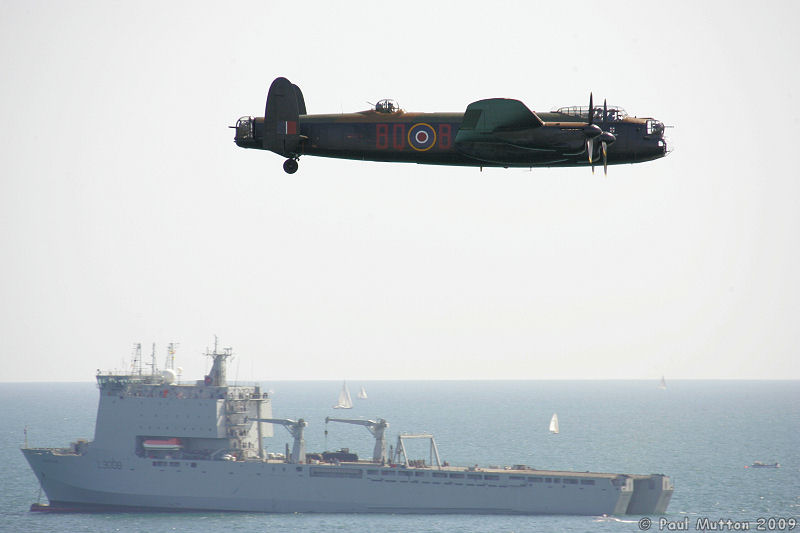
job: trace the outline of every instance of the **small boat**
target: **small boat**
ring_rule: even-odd
[[[352,400],[349,391],[347,387],[346,382],[343,382],[343,385],[339,395],[338,403],[332,407],[335,409],[351,409],[353,406]]]
[[[664,390],[667,388],[664,376],[662,374],[662,377],[659,385],[659,389]]]
[[[557,414],[554,413],[551,419],[549,427],[549,431],[552,433],[557,434],[559,433],[559,424]]]
[[[357,396],[360,399],[367,399],[368,397],[364,386],[361,386],[360,390]]]
[[[764,463],[760,461],[755,461],[754,463],[750,465],[745,467],[746,468],[780,468],[780,464],[778,462],[772,463]]]

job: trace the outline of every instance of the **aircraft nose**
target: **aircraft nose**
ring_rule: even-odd
[[[653,119],[648,119],[646,123],[646,133],[648,136],[663,137],[665,129],[663,122]]]

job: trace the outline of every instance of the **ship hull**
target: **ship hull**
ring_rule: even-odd
[[[22,449],[53,507],[92,510],[234,511],[278,513],[353,513],[548,514],[591,515],[664,513],[672,493],[671,485],[665,476],[622,476],[607,474],[537,471],[505,471],[421,468],[395,468],[370,464],[314,465],[256,461],[154,461],[143,457],[116,458],[90,449],[82,455],[61,453],[54,449]]]
[[[196,383],[174,383],[172,374],[97,373],[100,392],[94,440],[79,439],[67,448],[27,448],[22,450],[53,509],[77,510],[222,511],[285,513],[567,514],[571,515],[652,514],[665,512],[673,490],[669,477],[658,474],[646,475],[535,470],[520,465],[502,468],[455,467],[441,463],[432,434],[400,434],[394,455],[387,458],[376,440],[376,461],[359,461],[353,453],[305,454],[303,436],[304,420],[272,419],[271,399],[256,386],[228,386],[225,377],[225,360],[232,355],[230,348],[219,352],[215,343],[211,372]],[[271,437],[274,424],[285,425],[295,440],[289,461],[265,452],[263,439]],[[431,439],[431,466],[407,456],[403,439]]]

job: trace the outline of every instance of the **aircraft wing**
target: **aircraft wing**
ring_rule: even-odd
[[[477,101],[468,105],[459,131],[486,133],[534,128],[541,127],[544,123],[540,118],[519,100],[495,98]]]
[[[508,133],[539,128],[545,123],[524,104],[517,100],[497,98],[477,101],[469,104],[455,139],[455,147],[463,154],[471,158],[489,163],[511,163],[522,160],[529,160],[534,152],[552,152],[552,150],[521,146],[506,138]]]
[[[556,150],[548,148],[542,148],[528,147],[501,141],[467,141],[456,145],[457,150],[467,157],[487,164],[504,165],[516,165],[524,163],[551,164],[566,160]]]

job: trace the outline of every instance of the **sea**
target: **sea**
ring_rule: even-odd
[[[288,514],[226,513],[102,513],[56,514],[29,512],[32,503],[47,501],[20,450],[26,442],[32,447],[62,447],[79,438],[92,439],[99,391],[94,383],[0,383],[0,532],[238,532],[493,532],[610,532],[706,530],[800,531],[800,381],[717,381],[673,380],[662,390],[657,381],[373,381],[348,383],[355,404],[352,410],[333,410],[342,381],[265,381],[257,383],[272,393],[274,418],[305,418],[307,452],[347,448],[365,458],[371,457],[374,440],[365,427],[324,421],[326,417],[387,419],[392,443],[398,433],[434,433],[442,460],[454,465],[498,466],[524,464],[535,468],[627,473],[663,473],[670,476],[676,488],[666,515],[648,517],[425,515]],[[291,439],[285,428],[275,426],[273,437],[264,439],[267,451],[282,452]],[[413,440],[409,456],[429,460],[429,444]],[[552,414],[558,413],[560,434],[547,431]],[[752,462],[780,463],[780,468],[747,468]],[[368,399],[355,399],[360,386],[366,387]]]

